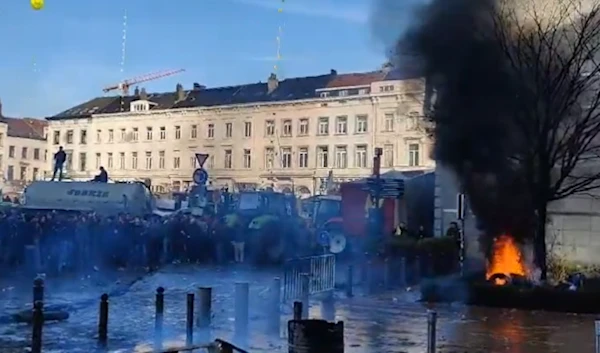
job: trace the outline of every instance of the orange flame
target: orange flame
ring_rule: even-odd
[[[493,276],[497,274],[503,274],[509,277],[512,275],[517,275],[526,276],[526,269],[523,263],[521,250],[512,237],[507,235],[503,235],[495,239],[491,258],[488,263],[486,274],[486,279],[488,280]],[[497,285],[502,285],[506,284],[506,279],[498,278],[493,281]]]

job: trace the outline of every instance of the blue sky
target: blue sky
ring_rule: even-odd
[[[333,68],[341,72],[374,70],[385,61],[384,50],[370,31],[371,0],[285,0],[282,13],[277,12],[280,0],[105,0],[99,1],[47,0],[43,11],[32,11],[27,0],[12,0],[0,2],[0,94],[4,116],[23,116],[42,117],[52,115],[95,96],[102,96],[102,86],[142,74],[169,69],[186,68],[183,74],[145,84],[148,91],[171,91],[179,81],[189,89],[194,81],[211,87],[266,80],[275,62],[277,29],[283,23],[281,76],[288,77],[324,74]],[[127,39],[124,72],[120,72],[123,23],[125,10],[127,14]]]

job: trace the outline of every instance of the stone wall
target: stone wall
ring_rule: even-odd
[[[549,206],[549,221],[547,227],[547,239],[548,247],[552,254],[559,256],[573,262],[590,265],[600,265],[600,193],[597,192],[589,195],[573,196],[567,199],[554,202]]]
[[[451,171],[437,164],[435,173],[436,177],[435,186],[434,211],[434,232],[435,236],[444,236],[451,222],[458,222],[465,235],[466,259],[473,267],[482,267],[485,263],[484,254],[480,251],[479,240],[479,232],[476,227],[476,221],[475,217],[467,205],[464,221],[458,221],[457,198],[460,190],[455,178]]]

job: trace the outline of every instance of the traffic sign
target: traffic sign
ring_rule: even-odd
[[[201,168],[199,168],[195,170],[193,174],[193,181],[197,184],[201,185],[206,183],[208,180],[208,173],[205,169]]]
[[[195,156],[198,162],[198,164],[199,168],[203,168],[204,163],[205,163],[209,156],[209,154],[201,153],[196,153]]]

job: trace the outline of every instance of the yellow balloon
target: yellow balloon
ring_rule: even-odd
[[[31,7],[35,10],[41,10],[44,6],[44,0],[30,0]]]

